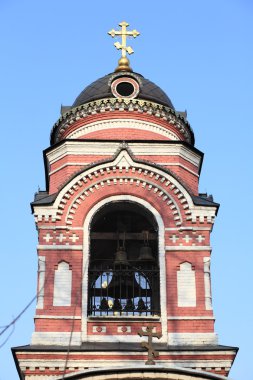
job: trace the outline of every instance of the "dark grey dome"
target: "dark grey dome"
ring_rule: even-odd
[[[76,107],[86,103],[92,101],[99,99],[114,97],[111,90],[111,82],[115,79],[121,77],[129,77],[137,80],[139,84],[140,88],[139,94],[136,97],[136,99],[142,99],[155,102],[166,106],[170,108],[175,109],[171,102],[169,98],[162,89],[152,82],[145,78],[141,75],[136,73],[128,72],[121,72],[119,73],[112,73],[105,76],[99,79],[92,83],[84,89],[76,99],[72,106],[72,107]]]

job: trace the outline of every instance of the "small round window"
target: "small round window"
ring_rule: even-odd
[[[127,77],[122,77],[117,79],[112,83],[111,88],[112,92],[115,97],[122,98],[134,98],[138,95],[139,91],[139,84],[134,79]]]

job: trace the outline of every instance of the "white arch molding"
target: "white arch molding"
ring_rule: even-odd
[[[158,123],[149,122],[135,119],[128,118],[126,119],[119,119],[101,120],[82,125],[72,132],[67,136],[70,139],[77,139],[85,135],[93,132],[102,131],[110,129],[135,129],[139,130],[152,132],[159,135],[166,137],[171,140],[178,141],[180,140],[176,133],[162,126]]]
[[[72,210],[76,212],[76,211],[87,195],[84,195],[89,191],[95,192],[94,191],[99,189],[99,186],[107,186],[112,184],[111,181],[117,181],[116,183],[121,181],[128,185],[134,183],[137,187],[139,182],[142,188],[148,186],[146,187],[152,186],[151,187],[155,193],[158,192],[160,197],[168,206],[173,207],[173,218],[175,223],[179,222],[181,226],[183,220],[183,216],[177,203],[174,198],[170,195],[168,191],[162,187],[160,185],[146,179],[134,178],[130,176],[119,177],[116,175],[114,176],[108,176],[106,180],[105,179],[99,180],[90,184],[83,189],[81,193],[79,192],[73,199],[71,203],[68,207],[68,210],[65,217],[65,221],[67,225],[70,220],[72,225],[73,216],[71,212]],[[80,197],[83,196],[83,198]]]
[[[83,269],[82,298],[82,342],[90,340],[87,333],[87,325],[88,319],[87,315],[88,279],[88,272],[90,252],[89,253],[90,241],[90,225],[94,216],[100,208],[109,203],[119,201],[136,203],[147,209],[153,214],[158,226],[158,248],[160,272],[160,306],[161,314],[160,318],[162,330],[162,335],[161,342],[167,342],[167,321],[166,298],[166,282],[165,259],[165,246],[164,231],[165,233],[164,224],[162,218],[158,211],[146,201],[138,197],[126,194],[122,195],[111,196],[97,203],[88,213],[85,219],[83,230],[84,234],[83,249]],[[136,342],[140,340],[138,336],[133,336]],[[118,341],[121,337],[117,336],[113,339]],[[107,336],[102,336],[104,342]],[[91,340],[96,340],[94,335]]]

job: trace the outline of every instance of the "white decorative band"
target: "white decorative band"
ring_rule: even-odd
[[[165,231],[211,231],[212,227],[213,226],[207,227],[191,227],[181,226],[179,227],[167,227],[166,226]]]
[[[83,246],[81,245],[39,245],[38,244],[37,249],[44,250],[82,250]]]
[[[128,344],[130,342],[141,342],[142,338],[137,335],[127,335],[127,339],[126,336],[123,334],[119,335],[87,335],[87,342],[118,342],[125,343],[127,340]]]
[[[165,246],[165,250],[168,251],[211,251],[212,249],[212,247],[210,246]]]
[[[80,156],[92,155],[99,156],[113,156],[119,147],[120,141],[104,141],[102,145],[100,142],[84,140],[67,140],[62,144],[54,147],[46,153],[50,165],[67,156],[75,156],[78,161]],[[191,148],[185,146],[179,141],[175,144],[168,143],[168,141],[159,143],[154,140],[153,142],[128,142],[128,145],[134,156],[146,156],[148,157],[153,155],[157,156],[158,151],[160,156],[165,156],[169,159],[168,157],[173,156],[181,157],[182,158],[198,168],[201,161],[201,156],[195,152],[193,152]],[[164,166],[164,163],[160,164]]]
[[[81,320],[81,316],[73,316],[57,315],[36,315],[35,314],[34,319],[55,319],[70,320],[68,319],[73,320]]]
[[[136,129],[140,130],[147,131],[159,134],[168,138],[171,140],[180,140],[178,136],[174,133],[158,124],[142,121],[134,119],[112,119],[108,120],[104,120],[91,123],[80,126],[79,128],[68,135],[68,138],[77,139],[84,135],[94,132],[102,130],[115,129]]]
[[[218,337],[216,333],[169,333],[168,336],[168,344],[173,345],[217,345],[218,343]]]
[[[215,320],[215,318],[211,316],[168,316],[167,320]]]
[[[32,334],[31,345],[45,345],[54,346],[52,345],[68,346],[69,344],[72,346],[77,345],[81,345],[81,333],[79,332],[72,332],[72,337],[70,332],[35,332]],[[70,343],[70,339],[71,337],[71,342]]]
[[[186,166],[178,162],[170,163],[172,162],[157,162],[155,163],[161,166],[165,166],[169,167],[170,166],[174,166],[182,168],[192,174],[197,177],[199,177],[199,174],[190,169]],[[90,162],[68,162],[58,167],[50,172],[49,175],[50,176],[63,169],[66,167],[73,166],[82,166],[84,167],[90,164]]]

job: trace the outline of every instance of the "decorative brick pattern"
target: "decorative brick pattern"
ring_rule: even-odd
[[[209,236],[205,236],[204,234],[199,234],[194,231],[194,232],[191,231],[186,233],[184,232],[179,232],[176,234],[169,234],[169,239],[166,240],[168,245],[183,246],[203,246],[209,243]]]
[[[120,333],[131,333],[131,326],[118,326],[117,328],[117,332]]]
[[[80,232],[71,232],[67,230],[67,227],[64,231],[60,232],[56,232],[55,230],[50,230],[48,227],[47,230],[45,230],[41,231],[39,237],[39,241],[41,245],[58,245],[56,246],[63,245],[72,245],[79,244],[80,240]]]
[[[104,119],[105,115],[109,119],[113,119],[117,110],[129,113],[131,118],[136,113],[140,115],[140,113],[146,114],[144,120],[148,118],[150,114],[158,120],[160,125],[164,122],[168,123],[168,128],[174,128],[179,132],[183,139],[190,143],[192,142],[190,127],[188,123],[184,118],[177,116],[175,112],[171,108],[165,107],[155,103],[136,99],[129,100],[125,99],[109,98],[107,99],[99,100],[85,104],[76,108],[69,113],[64,114],[55,125],[53,128],[53,132],[56,137],[54,142],[57,142],[66,137],[81,124],[82,125],[84,120],[90,118],[93,120],[102,114]],[[122,112],[120,116],[122,117]]]
[[[158,185],[154,185],[154,183],[147,180],[140,180],[136,178],[128,177],[120,177],[116,178],[110,177],[110,179],[104,180],[101,181],[84,188],[80,194],[75,200],[70,207],[68,213],[66,217],[66,223],[71,225],[73,218],[73,214],[75,214],[77,209],[82,202],[91,195],[94,191],[103,190],[104,187],[111,186],[119,184],[131,186],[135,186],[139,187],[148,191],[152,191],[156,195],[161,198],[162,201],[173,210],[173,217],[176,225],[181,225],[182,222],[181,215],[175,201],[171,199],[170,195]],[[65,205],[61,204],[61,209]]]
[[[92,332],[95,333],[106,333],[106,326],[102,326],[101,325],[97,326],[93,326],[92,328]]]
[[[92,162],[101,162],[101,160],[108,160],[112,159],[120,144],[120,142],[111,141],[111,142],[106,141],[102,144],[103,150],[99,146],[97,142],[92,143],[83,139],[79,141],[81,142],[68,140],[63,143],[57,148],[52,147],[47,154],[50,180],[49,187],[50,194],[57,192],[68,179],[73,178],[74,174],[83,170]],[[176,176],[184,181],[194,194],[197,194],[198,188],[198,175],[200,163],[200,156],[189,147],[184,145],[178,141],[178,144],[156,143],[152,137],[153,143],[134,143],[128,142],[128,145],[131,150],[134,157],[142,161],[154,163],[167,169]],[[121,140],[123,138],[121,129]]]

